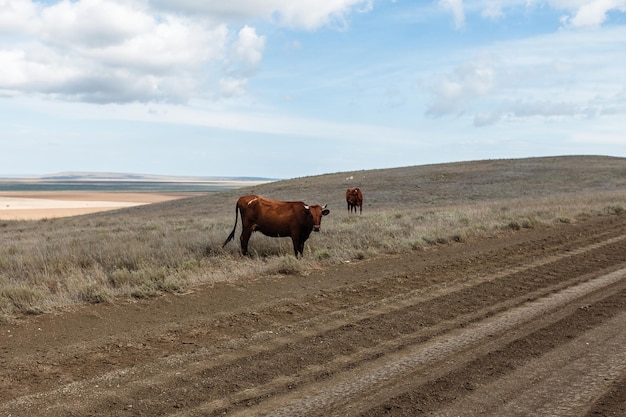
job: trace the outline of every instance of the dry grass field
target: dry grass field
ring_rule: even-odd
[[[624,320],[626,269],[626,159],[596,156],[561,157],[482,161],[326,174],[70,217],[0,221],[0,414],[33,415],[349,415],[532,415],[540,404],[548,415],[620,415],[625,409]],[[232,228],[236,198],[249,192],[271,198],[328,204],[331,211],[305,245],[304,259],[293,258],[290,240],[252,235],[249,258],[239,255],[238,238],[223,249],[221,245]],[[344,189],[356,186],[364,192],[363,215],[348,214]],[[589,356],[590,340],[602,342],[599,354]],[[549,368],[553,381],[538,373]],[[580,379],[581,384],[570,388],[566,382]]]
[[[6,320],[23,315],[55,311],[83,303],[112,302],[117,299],[150,297],[165,292],[183,292],[198,284],[234,280],[254,274],[301,274],[330,265],[387,254],[399,253],[467,239],[492,236],[517,230],[573,222],[599,214],[623,213],[626,196],[626,159],[586,156],[483,161],[330,174],[284,181],[181,199],[181,194],[79,193],[54,197],[65,201],[106,202],[99,207],[77,207],[78,211],[99,213],[64,218],[44,217],[36,221],[0,221],[0,319]],[[332,214],[324,219],[321,233],[312,235],[306,245],[305,260],[295,261],[289,239],[273,239],[255,234],[249,243],[254,256],[242,259],[238,254],[238,238],[222,251],[221,244],[233,226],[235,201],[246,192],[271,198],[329,205]],[[364,215],[356,216],[347,214],[344,192],[350,186],[359,186],[365,194]],[[24,210],[25,216],[41,217],[43,208]],[[53,195],[42,192],[35,197],[51,200]],[[72,214],[72,206],[60,209],[62,214]],[[117,206],[137,205],[105,212]]]

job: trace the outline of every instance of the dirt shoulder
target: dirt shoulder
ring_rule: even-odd
[[[625,342],[626,276],[626,216],[606,216],[547,229],[524,230],[504,236],[343,264],[302,276],[258,276],[196,288],[192,293],[126,303],[82,307],[70,312],[30,317],[16,323],[0,325],[0,415],[40,416],[89,415],[291,415],[409,416],[426,415],[526,415],[524,410],[542,410],[544,415],[624,415]]]

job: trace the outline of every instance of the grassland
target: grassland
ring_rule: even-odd
[[[623,215],[626,198],[626,159],[595,156],[564,157],[482,161],[339,173],[293,179],[177,200],[81,216],[30,221],[0,221],[0,320],[12,320],[24,315],[54,312],[86,303],[112,303],[157,296],[165,292],[183,293],[192,290],[194,286],[270,274],[295,274],[305,276],[311,271],[333,264],[426,249],[433,246],[488,237],[503,233],[518,233],[528,228],[550,227],[560,222],[575,223],[595,215]],[[321,233],[312,235],[306,244],[304,259],[295,260],[289,239],[271,239],[255,234],[250,243],[251,257],[241,257],[234,242],[222,250],[221,245],[233,226],[235,201],[243,193],[257,193],[271,198],[328,204],[332,213],[323,220]],[[362,188],[365,199],[363,215],[348,214],[344,199],[345,188],[355,186]]]

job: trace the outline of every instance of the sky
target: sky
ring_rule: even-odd
[[[330,173],[474,160],[587,154],[626,157],[626,0],[135,0],[0,0],[0,176],[39,175],[70,171],[113,172],[186,176],[240,176],[291,178]]]

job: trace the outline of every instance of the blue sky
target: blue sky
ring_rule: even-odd
[[[626,156],[626,0],[436,0],[432,1],[384,0],[239,0],[202,2],[189,0],[91,0],[59,1],[0,0],[0,175],[28,175],[72,171],[121,172],[172,175],[294,177],[346,171],[471,160],[578,154]]]

